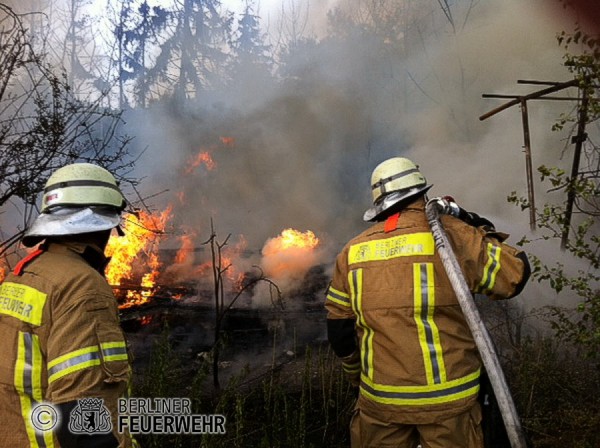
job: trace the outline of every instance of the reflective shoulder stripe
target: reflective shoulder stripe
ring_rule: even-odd
[[[37,335],[23,332],[19,332],[18,338],[17,357],[15,365],[14,380],[15,388],[19,396],[23,421],[31,447],[54,447],[53,435],[51,431],[41,432],[35,431],[31,421],[34,405],[43,401],[42,380],[42,370],[43,360],[39,342]]]
[[[341,291],[335,289],[330,286],[327,293],[326,299],[331,301],[337,304],[347,307],[351,307],[350,299],[349,295]]]
[[[405,234],[387,238],[368,241],[350,246],[348,256],[348,265],[357,263],[387,260],[400,257],[426,255],[433,255],[435,248],[433,236],[431,232],[418,232],[420,233]]]
[[[392,405],[413,406],[437,404],[447,403],[477,395],[479,388],[479,384],[480,370],[477,371],[464,377],[438,384],[421,386],[393,386],[377,384],[363,374],[361,377],[360,394],[373,401],[384,404]]]
[[[76,350],[60,356],[48,362],[48,382],[51,383],[71,373],[101,364],[102,360],[105,362],[120,361],[128,361],[126,343],[123,341],[110,342],[102,343],[100,348],[96,345]]]
[[[487,293],[494,289],[497,274],[500,269],[500,263],[501,247],[488,242],[487,249],[488,260],[484,269],[481,281],[476,289],[476,292],[481,293]]]
[[[40,326],[42,322],[43,312],[47,297],[47,294],[27,285],[11,282],[5,282],[0,285],[0,314],[8,315],[30,324]]]

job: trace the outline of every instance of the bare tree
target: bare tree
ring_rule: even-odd
[[[270,285],[271,298],[273,305],[281,304],[282,297],[281,292],[277,285],[263,275],[262,271],[256,276],[245,282],[237,289],[229,300],[226,300],[225,285],[225,275],[231,266],[224,261],[222,254],[222,250],[226,246],[231,234],[226,237],[224,241],[219,243],[212,219],[211,220],[211,234],[208,240],[204,244],[209,244],[211,249],[215,307],[215,316],[214,343],[212,353],[212,362],[213,384],[216,390],[220,390],[219,371],[219,364],[220,352],[222,341],[222,328],[224,319],[229,311],[237,301],[244,293],[252,290],[258,283],[265,282]]]
[[[135,183],[132,179],[127,179],[134,162],[128,152],[129,137],[118,136],[121,123],[121,113],[101,108],[102,96],[94,101],[84,101],[77,99],[64,74],[57,74],[46,64],[42,55],[36,53],[31,44],[31,38],[23,24],[23,17],[4,4],[0,4],[0,208],[10,204],[14,205],[23,218],[14,235],[3,235],[0,244],[0,256],[18,241],[22,231],[26,228],[34,211],[37,197],[50,173],[59,167],[75,161],[93,162],[109,169],[119,178]]]

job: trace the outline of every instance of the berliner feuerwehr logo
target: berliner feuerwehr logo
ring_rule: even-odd
[[[98,398],[88,398],[79,400],[77,406],[71,412],[68,427],[70,432],[74,434],[110,433],[112,430],[112,425],[110,413],[107,408],[103,405],[103,400]]]

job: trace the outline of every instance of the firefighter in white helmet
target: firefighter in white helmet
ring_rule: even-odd
[[[482,366],[476,346],[435,247],[432,233],[425,214],[426,194],[431,187],[416,165],[406,158],[394,157],[383,162],[374,169],[371,180],[373,204],[364,214],[364,221],[376,222],[344,246],[337,258],[332,281],[326,299],[328,338],[350,381],[359,387],[359,396],[351,424],[352,447],[407,447],[449,448],[453,447],[482,448],[481,410],[477,400]],[[520,293],[529,277],[529,264],[525,254],[503,243],[507,235],[495,231],[491,222],[473,213],[466,213],[450,198],[436,198],[447,212],[441,219],[471,290],[496,299],[510,298]]]
[[[42,243],[19,263],[0,286],[0,418],[4,430],[0,431],[0,447],[129,447],[135,444],[128,435],[117,433],[117,400],[126,394],[131,374],[130,362],[124,336],[119,324],[117,304],[111,288],[104,277],[104,269],[107,263],[104,250],[113,228],[118,227],[125,200],[112,174],[95,164],[76,163],[57,169],[47,181],[42,198],[41,212],[23,238],[23,244],[29,248]]]

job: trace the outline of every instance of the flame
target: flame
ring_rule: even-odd
[[[161,264],[156,253],[150,253],[148,259],[147,264],[151,271],[144,274],[140,283],[143,288],[152,288],[155,286]],[[145,293],[143,291],[142,295]]]
[[[179,247],[172,262],[164,270],[161,276],[162,280],[170,283],[185,282],[191,280],[197,280],[198,275],[194,268],[196,252],[194,251],[196,234],[194,230],[187,230],[185,233],[177,237],[179,241]]]
[[[134,267],[144,261],[149,271],[144,273],[140,281],[140,291],[130,289],[127,293],[127,302],[119,306],[123,308],[138,305],[147,301],[152,294],[161,265],[157,253],[159,240],[165,230],[166,224],[171,214],[171,207],[156,215],[142,211],[128,216],[123,225],[124,237],[111,237],[106,248],[106,255],[112,258],[105,272],[108,282],[113,286],[120,286],[125,279],[133,281]]]
[[[271,255],[292,249],[305,249],[310,251],[318,246],[319,240],[312,231],[309,230],[303,233],[297,230],[289,228],[282,231],[281,235],[268,241],[262,251],[263,255]]]
[[[240,235],[238,243],[232,247],[227,247],[221,255],[221,268],[226,268],[225,275],[231,284],[234,291],[237,291],[241,289],[245,275],[241,266],[241,260],[240,256],[247,247],[247,242],[244,236]]]
[[[262,250],[263,260],[262,258],[261,265],[266,275],[272,278],[284,289],[294,286],[297,282],[302,280],[303,277],[310,268],[317,263],[319,254],[316,252],[320,242],[313,232],[309,230],[303,232],[289,228],[282,231],[279,236],[268,240],[265,244]]]
[[[194,246],[193,235],[186,234],[179,237],[181,244],[180,248],[176,254],[174,262],[176,264],[191,264],[193,261],[193,252]]]
[[[244,236],[240,235],[237,243],[233,246],[225,245],[220,252],[220,258],[217,262],[223,280],[227,281],[228,286],[233,291],[239,291],[242,287],[248,262],[240,256],[247,249],[247,242]],[[212,259],[192,266],[187,272],[188,277],[196,279],[203,279],[212,281],[214,270]],[[189,250],[185,251],[183,245],[176,257],[183,251],[189,259]],[[181,264],[189,266],[194,263],[187,258],[188,263],[185,262]]]
[[[204,165],[207,170],[211,171],[216,168],[216,163],[211,156],[211,152],[217,150],[220,146],[215,143],[203,148],[196,155],[191,157],[188,160],[184,172],[187,176],[196,170],[200,165]],[[233,147],[235,144],[235,137],[222,136],[218,139],[223,147]]]
[[[224,146],[231,147],[235,145],[235,138],[233,137],[229,137],[221,136],[220,139],[221,142]]]
[[[216,163],[211,156],[211,152],[219,149],[220,145],[218,143],[214,143],[206,147],[203,147],[196,155],[191,157],[188,159],[184,173],[188,175],[195,171],[200,165],[204,165],[207,170],[211,171],[216,168]],[[227,136],[220,136],[219,140],[222,147],[233,147],[235,144],[235,138]]]
[[[211,156],[209,151],[200,151],[196,156],[189,159],[187,164],[187,168],[184,171],[186,175],[192,174],[191,173],[202,164],[210,171],[216,168],[216,164],[213,160]]]
[[[3,260],[0,260],[0,283],[3,282],[6,276],[6,267]]]

